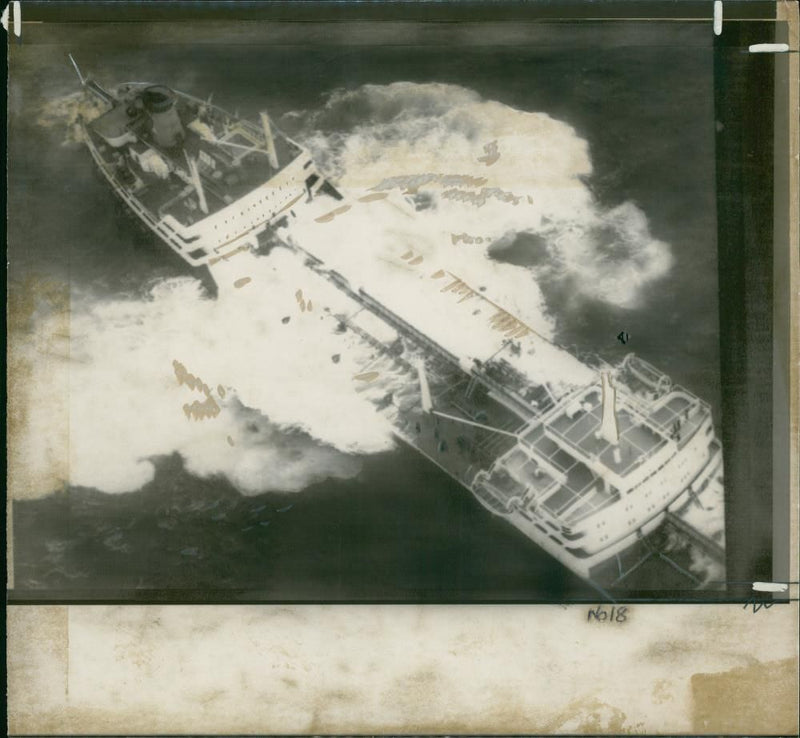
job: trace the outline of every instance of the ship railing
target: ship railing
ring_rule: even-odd
[[[469,408],[465,406],[456,399],[453,399],[450,404],[467,418],[474,419],[474,415],[473,411]]]
[[[616,396],[618,409],[624,409],[637,421],[641,424],[650,427],[656,426],[650,418],[648,410],[643,409],[642,404],[635,396],[631,396],[618,391]]]
[[[690,489],[698,495],[707,485],[710,480],[718,471],[722,464],[721,444],[715,439],[709,446],[709,459],[707,464],[690,485]]]
[[[650,363],[631,353],[626,356],[621,365],[622,368],[628,371],[638,380],[653,390],[664,392],[669,391],[671,384],[671,380],[669,376],[659,370]]]
[[[504,384],[491,376],[489,372],[496,372],[502,375],[504,372],[495,365],[484,365],[479,368],[473,369],[472,376],[499,395],[495,398],[511,410],[527,420],[538,412],[531,403],[524,398],[514,387]],[[509,377],[516,381],[523,376],[509,366]]]
[[[675,385],[672,391],[680,393],[690,399],[702,409],[710,412],[710,406],[708,402],[699,397],[689,390],[680,385]]]
[[[116,90],[126,86],[130,88],[133,87],[140,87],[142,88],[160,86],[158,83],[151,82],[133,81],[129,81],[127,82],[123,82],[117,85],[116,86]],[[184,95],[188,97],[188,95]]]
[[[637,420],[641,424],[658,431],[662,431],[661,426],[652,419],[652,412],[656,407],[643,401],[635,395],[624,392],[617,392],[617,399],[618,407],[623,408]]]
[[[433,351],[450,363],[460,364],[458,357],[428,337],[387,308],[361,288],[355,296],[377,314],[421,345]],[[494,381],[478,370],[473,370],[472,374],[481,382],[497,393],[496,400],[521,417],[525,420],[529,419],[534,413],[533,407],[515,392]]]
[[[174,239],[167,230],[162,228],[153,215],[141,205],[139,199],[128,194],[124,186],[112,172],[100,156],[91,140],[87,138],[87,145],[95,162],[108,179],[117,195],[125,201],[133,213],[138,216],[150,227],[156,230],[161,237],[165,239],[169,246],[192,265],[197,267],[207,262],[205,258],[192,258],[191,254],[185,252],[184,247]]]
[[[379,351],[384,357],[390,353],[390,347],[363,329],[354,322],[357,313],[349,317],[343,314],[337,314],[333,316],[335,319],[357,335],[363,340]],[[393,355],[392,357],[399,365],[408,370],[413,368],[411,364],[400,355]]]
[[[651,407],[651,413],[655,413],[669,403],[675,396],[682,397],[690,403],[683,409],[679,411],[673,411],[672,416],[661,422],[657,422],[651,417],[649,421],[650,425],[666,435],[669,429],[670,431],[675,420],[680,420],[682,425],[696,419],[698,415],[710,415],[710,406],[695,395],[681,387],[675,386],[671,392]],[[702,420],[691,423],[692,425],[699,426]]]
[[[538,453],[537,449],[527,444],[520,444],[520,446],[529,457],[533,461],[550,477],[559,484],[565,486],[567,485],[567,475],[562,471],[558,469],[542,455]]]
[[[703,402],[696,395],[680,385],[673,385],[667,394],[659,397],[650,403],[650,406],[657,409],[668,403],[672,396],[677,395],[683,396],[693,404]]]
[[[564,517],[562,522],[568,526],[574,532],[574,526],[581,523],[593,515],[619,501],[620,497],[618,491],[603,499],[599,504],[595,504],[588,499],[584,499],[584,504],[589,508],[576,515],[577,509],[572,513],[573,517],[568,515]]]
[[[508,514],[508,508],[499,490],[489,482],[489,474],[485,471],[480,471],[475,478],[472,487],[473,492],[491,509],[499,513]]]
[[[532,503],[537,504],[561,487],[561,483],[554,479],[551,479],[550,483],[543,488],[538,488],[532,485],[528,485],[528,491],[525,497],[526,504],[530,505]]]
[[[615,484],[621,484],[621,478],[619,474],[608,468],[600,464],[597,459],[596,455],[591,455],[574,441],[559,431],[546,424],[543,427],[545,436],[555,443],[575,459],[583,463],[592,471],[596,474],[601,474],[615,480]],[[562,474],[564,478],[564,484],[566,484],[566,476]]]
[[[581,399],[588,393],[593,390],[599,390],[599,384],[595,383],[585,385],[581,385],[569,391],[558,400],[556,400],[548,389],[548,394],[553,401],[552,407],[542,414],[539,419],[530,425],[531,429],[539,420],[544,424],[546,424],[561,413],[577,400]]]
[[[449,405],[460,413],[466,421],[478,421],[481,416],[482,409],[476,412],[476,408],[471,408],[460,402],[456,397],[448,401]],[[448,387],[440,394],[434,397],[434,405],[443,394],[452,392],[469,380],[465,378],[460,378],[455,384]],[[492,434],[487,430],[487,435],[481,445],[487,448],[490,441],[495,441],[499,434]],[[504,431],[513,432],[508,423],[506,423],[499,429]],[[487,425],[493,425],[487,421],[481,421],[489,424]]]
[[[163,218],[165,213],[175,204],[184,199],[195,191],[194,186],[190,184],[185,184],[184,188],[177,194],[158,208],[158,213],[159,218]],[[173,217],[172,219],[177,222],[177,220]],[[179,227],[183,227],[182,226],[178,223]]]
[[[503,445],[508,443],[510,438],[508,435],[496,433],[490,433],[484,440],[476,445],[476,451],[484,457],[488,459],[497,458],[497,452]]]
[[[725,562],[725,548],[718,543],[693,526],[690,525],[676,514],[667,511],[665,519],[667,523],[688,537],[694,544],[698,545],[708,554],[721,563]]]
[[[476,376],[483,384],[489,388],[489,395],[494,399],[520,418],[520,422],[523,424],[537,415],[536,409],[520,395],[498,383],[486,379],[478,372],[473,372],[473,376]]]
[[[370,309],[403,332],[413,337],[416,341],[444,358],[451,363],[458,364],[458,358],[447,350],[391,311],[361,288],[357,294],[350,292],[356,299],[367,305]]]

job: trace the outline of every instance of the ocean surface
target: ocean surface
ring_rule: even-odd
[[[44,282],[69,285],[71,330],[68,414],[31,426],[38,436],[67,432],[74,447],[71,482],[64,486],[22,481],[13,506],[16,591],[60,598],[117,599],[157,597],[195,600],[348,601],[559,601],[596,598],[596,592],[504,522],[489,515],[468,492],[415,452],[385,439],[324,437],[300,411],[295,421],[266,406],[237,430],[258,436],[236,468],[206,451],[199,423],[185,437],[148,410],[157,403],[159,378],[130,363],[138,344],[162,352],[168,380],[173,346],[188,332],[207,343],[219,340],[223,323],[192,321],[192,316],[214,314],[215,288],[209,276],[196,274],[132,220],[96,172],[89,153],[74,139],[75,83],[66,51],[103,84],[138,79],[164,83],[253,118],[264,107],[284,130],[309,145],[335,181],[356,177],[362,153],[432,145],[431,130],[444,142],[469,139],[489,101],[502,104],[502,116],[542,112],[559,123],[554,140],[533,142],[559,166],[560,146],[575,146],[570,156],[590,164],[580,176],[583,213],[575,245],[570,224],[518,224],[487,248],[485,258],[524,269],[556,341],[616,362],[632,350],[708,401],[720,422],[712,50],[707,28],[668,24],[659,43],[643,45],[624,31],[585,32],[571,48],[557,43],[558,36],[524,47],[345,46],[270,46],[255,43],[126,45],[122,39],[22,45],[11,49],[9,95],[9,287],[12,308]],[[41,295],[11,326],[25,341],[53,317]],[[244,333],[230,360],[269,383],[274,365],[293,360],[275,352],[262,367],[247,362],[250,335]],[[643,589],[675,588],[676,579],[652,571],[636,580]],[[26,380],[46,384],[47,373]]]

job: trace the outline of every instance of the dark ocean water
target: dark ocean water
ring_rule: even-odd
[[[73,77],[64,57],[68,50],[101,81],[155,80],[203,97],[213,90],[215,104],[253,117],[266,100],[272,115],[290,128],[287,112],[317,109],[333,89],[399,81],[451,83],[522,110],[545,112],[570,124],[588,143],[594,171],[588,183],[598,202],[608,208],[632,201],[646,214],[652,236],[670,244],[674,262],[669,276],[650,285],[642,304],[631,310],[580,297],[565,279],[542,283],[549,311],[557,317],[558,341],[616,361],[632,350],[708,401],[719,419],[717,276],[715,221],[713,71],[708,29],[665,25],[662,44],[641,45],[623,32],[603,32],[604,46],[588,30],[571,49],[551,41],[525,47],[481,47],[456,51],[442,47],[325,47],[161,44],[144,49],[123,43],[35,44],[12,48],[9,106],[9,281],[12,294],[31,277],[52,276],[96,297],[144,294],[154,280],[187,274],[189,268],[130,220],[95,171],[84,148],[64,142],[64,129],[35,124],[35,113],[46,101],[73,91]],[[225,478],[197,478],[184,470],[179,455],[158,459],[156,478],[138,491],[117,496],[77,487],[14,505],[16,588],[64,596],[124,599],[138,591],[175,590],[179,599],[201,591],[216,599],[470,601],[591,599],[595,592],[507,524],[488,515],[466,491],[408,448],[365,458],[362,472],[354,479],[319,482],[299,493],[242,497]],[[498,257],[536,266],[537,249],[510,248]],[[625,347],[615,337],[624,329],[631,339]]]

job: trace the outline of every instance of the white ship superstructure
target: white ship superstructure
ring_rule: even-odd
[[[159,85],[137,82],[122,84],[110,92],[81,76],[84,86],[109,107],[100,116],[82,123],[85,141],[96,163],[113,188],[145,225],[192,266],[203,266],[239,250],[257,248],[259,237],[276,221],[286,216],[297,203],[309,199],[325,185],[308,152],[273,126],[266,112],[260,113],[260,126],[234,117],[207,101]]]
[[[577,388],[547,412],[528,423],[518,433],[518,442],[488,469],[477,474],[472,489],[486,508],[504,517],[576,571],[588,576],[592,567],[627,548],[635,539],[653,531],[663,520],[668,509],[680,505],[687,495],[698,494],[721,470],[721,451],[708,405],[684,389],[670,386],[668,379],[631,354],[616,372],[616,399],[608,398],[610,381]],[[658,376],[657,382],[634,392],[622,383],[626,379],[634,385],[636,374]],[[603,435],[603,415],[612,416],[618,429],[615,439]]]
[[[261,238],[289,213],[293,216],[294,247],[309,268],[334,284],[353,307],[353,316],[364,310],[386,330],[370,331],[370,341],[384,349],[391,361],[400,362],[417,389],[414,402],[400,402],[393,410],[397,435],[462,482],[489,511],[507,520],[560,561],[583,577],[658,527],[670,511],[677,510],[711,483],[720,483],[722,459],[709,405],[632,354],[616,368],[599,361],[590,366],[550,341],[463,276],[456,263],[440,263],[418,238],[412,251],[381,245],[382,209],[404,205],[381,191],[344,198],[320,175],[306,150],[276,129],[263,112],[258,125],[239,120],[206,101],[156,85],[129,82],[109,93],[81,76],[82,83],[105,103],[108,110],[83,125],[89,150],[112,187],[147,226],[192,266],[209,265],[216,279],[234,279],[230,258],[238,254],[236,265],[253,258]],[[363,332],[364,321],[339,314],[340,325]],[[347,247],[357,231],[370,250]],[[369,217],[357,219],[363,208],[371,208]]]

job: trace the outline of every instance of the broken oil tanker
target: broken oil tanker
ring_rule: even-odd
[[[405,375],[415,400],[392,407],[395,435],[437,464],[470,491],[489,512],[508,521],[569,569],[591,581],[595,572],[658,527],[669,514],[680,515],[707,487],[722,484],[722,456],[708,404],[632,353],[617,367],[595,358],[590,365],[580,362],[451,272],[441,269],[432,275],[435,289],[410,294],[400,282],[414,269],[409,254],[394,257],[398,283],[362,284],[339,257],[343,245],[317,238],[318,248],[284,244],[300,253],[308,269],[334,285],[352,306],[352,314],[337,313],[338,326],[349,326]],[[209,102],[156,84],[127,82],[109,91],[82,75],[75,65],[83,87],[99,100],[102,108],[92,120],[81,119],[84,139],[103,176],[134,214],[168,246],[193,267],[227,264],[236,254],[253,253],[299,210],[312,209],[316,222],[347,217],[348,203],[317,169],[308,151],[277,129],[263,112],[258,125],[235,117]],[[581,381],[551,382],[542,377],[542,365],[566,364],[577,366]],[[431,310],[452,315],[449,329],[431,329],[424,318]],[[458,324],[468,326],[469,348],[453,339]],[[484,309],[456,314],[467,297]],[[383,195],[367,195],[360,202],[378,201]]]

